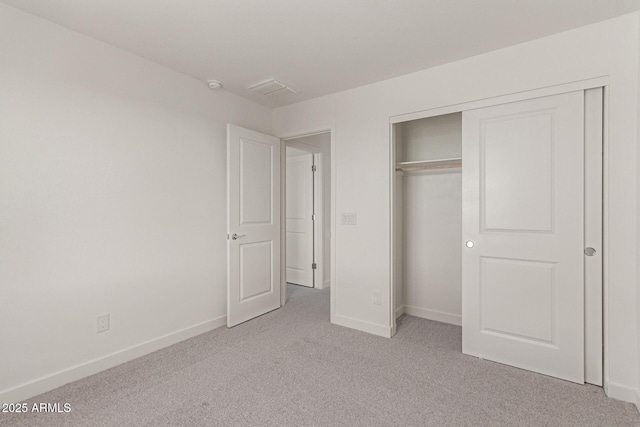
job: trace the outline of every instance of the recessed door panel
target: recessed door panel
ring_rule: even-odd
[[[530,340],[554,344],[555,328],[555,264],[551,263],[509,259],[481,258],[481,333],[500,334],[507,338]]]
[[[307,239],[304,233],[294,232],[286,232],[287,244],[287,269],[297,270],[298,271],[303,271],[305,267],[310,268],[306,265],[309,261],[306,257],[305,251],[296,251],[295,248],[301,248],[305,244]],[[290,280],[288,280],[292,283],[296,283]]]
[[[463,268],[463,352],[469,354],[580,383],[584,380],[584,94],[579,91],[463,112],[463,239],[461,243]]]
[[[308,208],[305,203],[305,184],[309,184],[309,180],[305,175],[311,173],[311,154],[296,156],[292,158],[287,158],[287,169],[286,173],[287,181],[286,192],[287,196],[286,213],[288,220],[302,220],[308,212]]]
[[[240,169],[241,181],[240,185],[241,203],[240,213],[241,217],[240,221],[241,225],[252,224],[271,224],[273,211],[272,200],[273,185],[271,179],[272,173],[273,146],[267,143],[240,138]]]
[[[272,269],[273,249],[271,241],[240,244],[240,268],[241,272],[240,281],[240,302],[244,302],[248,299],[268,293],[273,292],[274,287]]]
[[[508,231],[551,232],[553,211],[553,173],[555,134],[553,123],[553,111],[537,111],[529,114],[520,114],[481,121],[481,137],[482,191],[483,215],[485,231],[495,230]]]

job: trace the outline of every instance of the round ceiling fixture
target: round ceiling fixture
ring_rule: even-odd
[[[207,83],[210,89],[217,90],[217,89],[221,89],[223,85],[221,84],[223,83],[217,80],[208,80]]]

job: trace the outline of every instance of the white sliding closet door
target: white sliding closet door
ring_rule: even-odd
[[[579,91],[463,112],[463,308],[463,353],[580,383],[584,383],[584,226],[584,93]]]

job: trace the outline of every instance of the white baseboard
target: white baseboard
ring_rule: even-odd
[[[330,287],[330,280],[325,280],[324,282],[320,283],[319,283],[314,287],[319,290],[325,289]]]
[[[461,315],[452,314],[413,306],[405,305],[403,308],[405,314],[427,319],[455,325],[460,326],[462,325],[462,320]]]
[[[67,384],[111,368],[140,357],[217,328],[226,325],[226,315],[219,317],[133,346],[59,371],[0,392],[0,403],[17,403]]]
[[[640,392],[638,389],[634,388],[628,386],[605,380],[604,386],[604,390],[606,395],[611,398],[628,402],[634,403],[640,411]]]
[[[404,308],[405,306],[403,305],[399,307],[395,310],[395,316],[396,320],[398,318],[405,313]]]
[[[389,338],[392,336],[392,328],[385,325],[381,325],[348,317],[337,315],[332,316],[332,323],[337,325],[346,327],[358,330],[382,337]]]

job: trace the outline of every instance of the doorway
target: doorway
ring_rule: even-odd
[[[285,181],[286,189],[285,229],[286,253],[285,276],[287,283],[308,287],[314,287],[316,279],[315,271],[317,267],[315,244],[318,238],[315,224],[317,215],[315,211],[318,205],[317,185],[316,180],[317,159],[314,153],[289,146],[285,146],[286,154],[286,177]]]
[[[285,153],[284,166],[285,197],[283,209],[284,215],[283,233],[284,251],[284,282],[294,285],[323,289],[330,287],[330,270],[331,248],[330,240],[331,220],[331,132],[322,132],[283,140]]]
[[[287,300],[286,259],[286,146],[299,150],[296,154],[307,155],[313,174],[307,181],[311,182],[311,206],[302,216],[311,218],[310,246],[304,248],[311,264],[311,278],[306,286],[321,290],[330,287],[333,275],[331,258],[335,252],[331,231],[335,225],[335,216],[332,210],[334,203],[335,169],[332,165],[333,130],[325,130],[282,139],[234,125],[227,124],[227,262],[227,326],[231,327],[284,306]],[[330,320],[335,316],[335,292],[326,289],[330,302]]]

